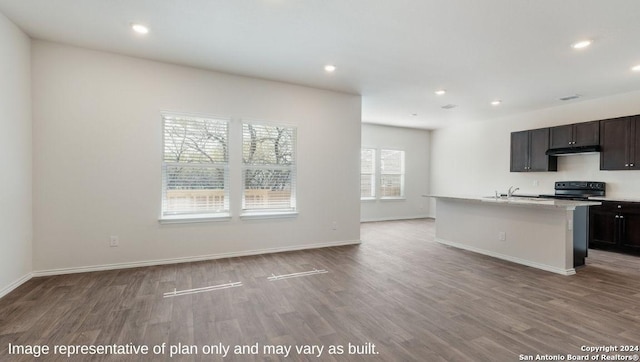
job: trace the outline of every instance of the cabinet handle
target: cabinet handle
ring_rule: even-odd
[[[625,164],[625,167],[629,167],[629,164]]]
[[[617,205],[617,209],[618,207],[619,209],[623,207],[621,205]]]
[[[619,218],[621,219],[624,219],[624,216],[622,215],[621,214]]]
[[[631,162],[630,167],[634,167],[634,164],[632,163]]]
[[[618,219],[621,217],[619,215],[615,215],[615,218]]]

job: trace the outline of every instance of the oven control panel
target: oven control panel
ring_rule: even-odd
[[[555,190],[595,190],[604,191],[606,187],[606,182],[584,181],[561,181],[555,183]]]

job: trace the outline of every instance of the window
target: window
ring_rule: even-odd
[[[253,123],[243,123],[243,188],[242,209],[244,213],[277,212],[293,212],[296,208],[295,186],[296,174],[295,148],[296,144],[296,129],[291,127]]]
[[[396,150],[386,150],[382,149],[380,153],[380,198],[399,198],[404,197],[404,151]]]
[[[178,115],[163,114],[163,142],[164,146],[162,170],[162,218],[176,218],[188,216],[224,216],[229,214],[228,156],[228,122],[224,120],[211,119]]]
[[[375,170],[376,158],[376,149],[364,148],[361,151],[361,199],[370,199],[375,198],[376,194]]]
[[[378,150],[371,148],[361,148],[361,200],[369,200],[378,198],[385,199],[404,198],[404,162],[405,152],[400,150],[394,150],[384,149]]]

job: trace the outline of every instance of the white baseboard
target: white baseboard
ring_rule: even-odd
[[[576,274],[575,270],[574,268],[568,269],[564,269],[544,264],[534,262],[507,255],[502,254],[491,251],[480,249],[463,244],[453,242],[439,238],[435,238],[435,241],[439,243],[474,252],[485,255],[519,264],[539,269],[563,275],[572,275]]]
[[[33,277],[33,273],[28,273],[23,276],[17,280],[13,282],[7,286],[1,289],[0,290],[0,298],[1,298],[8,294],[12,291],[31,279]]]
[[[432,217],[425,215],[417,216],[413,215],[415,216],[397,217],[391,217],[373,218],[369,218],[361,219],[360,221],[361,223],[370,222],[394,221],[399,220],[408,220],[421,219],[430,218]]]
[[[53,269],[34,271],[31,276],[35,277],[57,275],[99,271],[131,268],[171,264],[183,263],[247,256],[274,253],[331,247],[360,244],[361,240],[349,240],[344,241],[320,243],[287,247],[272,248],[206,255],[198,256],[163,259],[144,261],[89,266]]]

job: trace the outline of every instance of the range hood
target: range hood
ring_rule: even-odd
[[[572,147],[560,148],[550,149],[546,151],[546,155],[555,156],[559,156],[575,154],[580,154],[600,152],[601,149],[599,145],[592,145],[588,146],[582,146]]]

